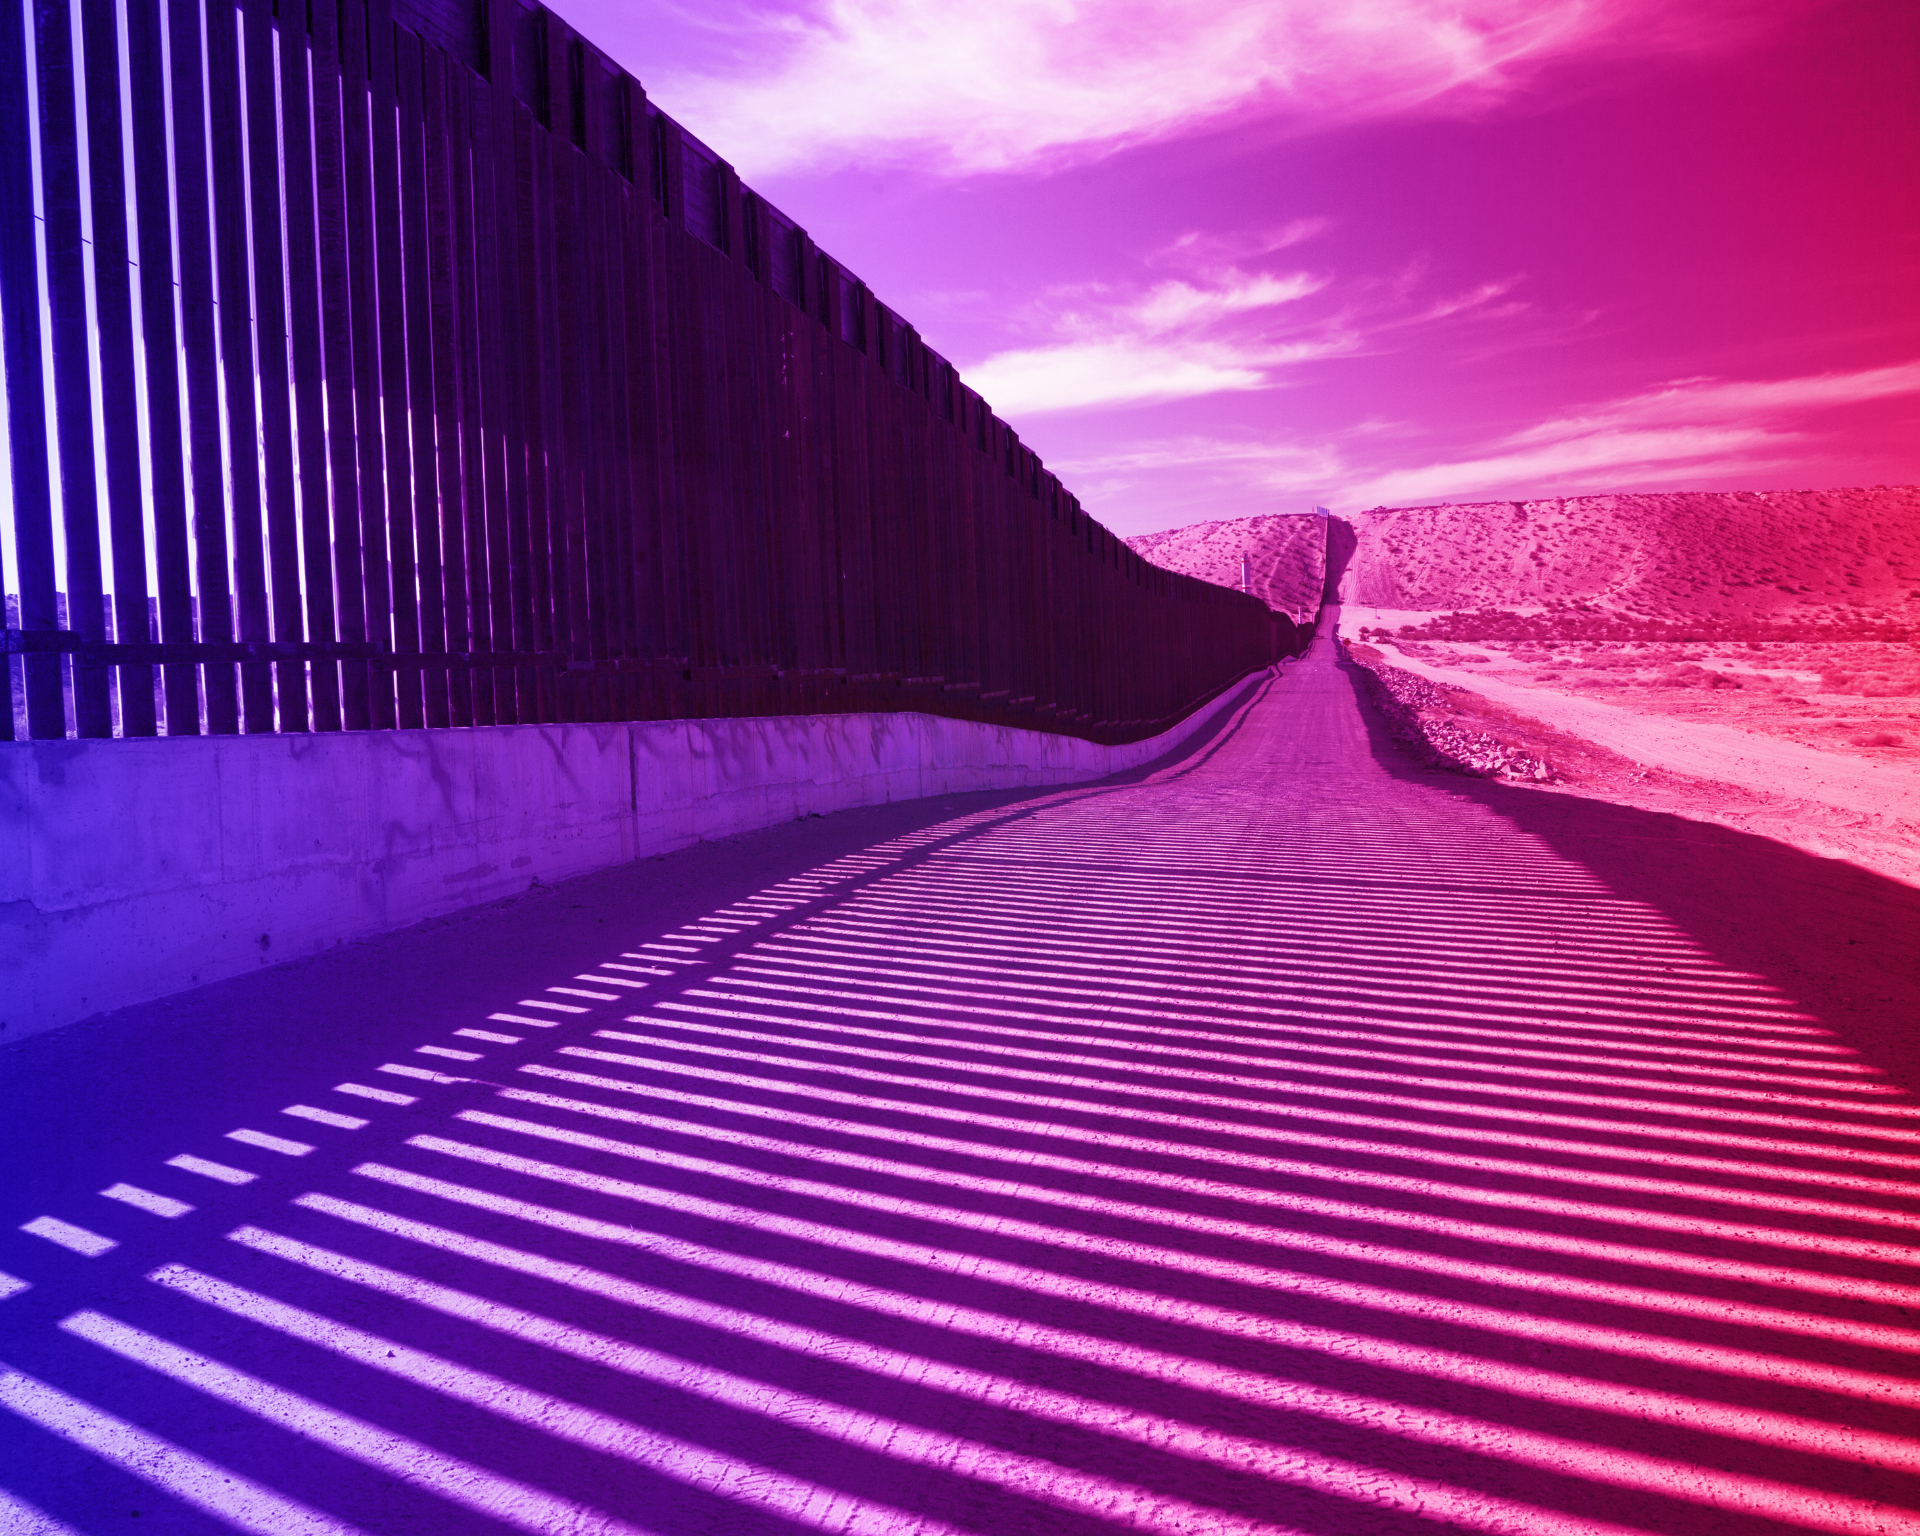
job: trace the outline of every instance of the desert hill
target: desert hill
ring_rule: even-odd
[[[1320,605],[1324,583],[1329,519],[1312,515],[1272,514],[1239,519],[1205,522],[1127,539],[1127,544],[1144,559],[1162,568],[1237,589],[1241,586],[1242,555],[1252,558],[1251,590],[1275,610],[1303,623],[1312,623]]]
[[[1310,615],[1326,566],[1340,597],[1340,629],[1385,688],[1425,690],[1416,725],[1435,752],[1464,760],[1470,773],[1546,766],[1546,788],[1729,824],[1920,884],[1920,823],[1910,818],[1908,775],[1920,758],[1920,486],[1808,491],[1634,494],[1377,509],[1340,519],[1270,516],[1199,524],[1129,541],[1147,560],[1236,587],[1243,553],[1252,559],[1257,591],[1274,606]],[[1884,793],[1835,800],[1830,778],[1885,768]],[[1808,776],[1806,748],[1842,765]],[[1695,753],[1689,769],[1668,760],[1680,748]]]
[[[1279,610],[1309,620],[1318,603],[1331,536],[1340,595],[1348,607],[1417,623],[1420,616],[1501,611],[1546,617],[1570,609],[1638,625],[1820,629],[1858,624],[1920,626],[1920,486],[1882,486],[1802,491],[1649,493],[1375,509],[1349,518],[1273,515],[1203,523],[1130,539],[1131,546],[1151,563],[1237,588],[1242,554],[1252,559],[1255,592]]]
[[[1527,611],[1580,603],[1605,613],[1659,621],[1815,625],[1920,621],[1920,486],[1805,491],[1604,495],[1547,500],[1379,509],[1357,517],[1358,546],[1343,592],[1349,603],[1374,610],[1456,612],[1494,608]]]

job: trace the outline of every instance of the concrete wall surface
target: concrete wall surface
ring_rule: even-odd
[[[1126,771],[1166,754],[1248,694],[1251,682],[1231,689],[1163,735],[1119,748],[1038,732],[909,712],[276,735],[0,742],[0,1042],[516,893],[529,887],[803,816],[944,793],[1071,784]]]

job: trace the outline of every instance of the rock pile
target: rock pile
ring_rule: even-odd
[[[1545,782],[1555,777],[1549,762],[1486,732],[1467,729],[1452,718],[1451,690],[1402,669],[1350,659],[1371,702],[1379,711],[1394,739],[1424,763],[1468,775]]]

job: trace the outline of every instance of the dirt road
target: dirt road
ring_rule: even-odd
[[[0,1530],[325,1533],[1311,1533],[1659,1534],[1920,1533],[1920,1049],[1920,892],[1726,828],[1412,769],[1394,757],[1324,644],[1181,760],[1100,786],[862,811],[633,866],[499,908],[29,1041],[0,1056],[0,1203]]]

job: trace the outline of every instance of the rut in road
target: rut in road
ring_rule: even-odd
[[[156,1164],[11,1236],[0,1261],[35,1278],[3,1303],[4,1529],[209,1532],[872,1532],[1727,1533],[1920,1532],[1920,1247],[1914,1238],[1920,1104],[1773,979],[1727,962],[1662,910],[1465,785],[1402,769],[1377,752],[1348,677],[1322,642],[1199,751],[1160,771],[984,810],[876,843],[629,948],[332,1090]]]

